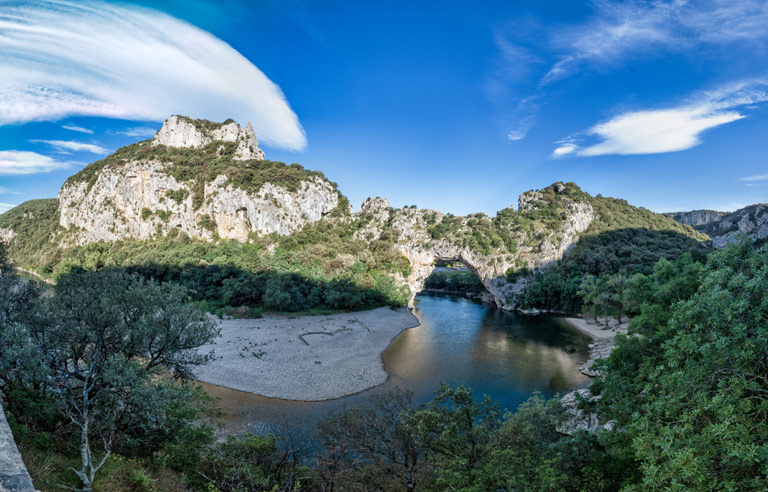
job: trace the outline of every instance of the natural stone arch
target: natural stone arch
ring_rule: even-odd
[[[408,260],[411,266],[409,275],[401,279],[410,289],[412,306],[414,296],[423,289],[424,283],[433,270],[436,261],[460,261],[476,274],[499,308],[511,310],[516,308],[518,295],[524,290],[527,277],[511,278],[506,273],[523,269],[531,271],[541,270],[560,259],[578,238],[579,234],[587,229],[594,218],[593,209],[583,192],[571,184],[556,183],[542,190],[523,193],[519,198],[517,212],[510,208],[501,212],[493,227],[507,228],[504,232],[515,239],[514,252],[502,247],[484,251],[471,247],[461,234],[473,233],[472,223],[482,222],[485,228],[493,221],[483,214],[475,214],[465,217],[456,217],[434,210],[413,208],[393,209],[385,198],[369,198],[363,204],[357,218],[368,223],[356,233],[361,238],[376,239],[386,232],[396,235],[395,246]],[[543,207],[558,211],[560,218],[555,226],[537,220]],[[447,219],[452,223],[457,232],[435,238],[433,232],[435,226]],[[520,219],[531,227],[525,230],[515,229],[520,221],[515,219]]]

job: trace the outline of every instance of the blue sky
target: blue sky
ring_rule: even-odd
[[[150,137],[166,117],[175,113],[221,121],[231,116],[243,124],[252,121],[268,159],[300,163],[335,180],[356,208],[367,195],[387,197],[395,207],[412,204],[459,214],[481,211],[491,214],[516,202],[519,192],[571,180],[590,193],[621,197],[657,212],[706,208],[729,210],[768,199],[768,2],[751,0],[687,2],[533,1],[440,2],[268,1],[144,1],[132,3],[68,2],[0,2],[0,205],[5,208],[33,198],[53,197],[69,175],[121,146]]]

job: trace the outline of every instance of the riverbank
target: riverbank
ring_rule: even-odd
[[[618,334],[626,334],[629,323],[629,319],[620,324],[614,319],[610,319],[607,327],[602,322],[598,323],[595,319],[591,324],[586,318],[564,317],[563,319],[572,327],[582,333],[592,338],[593,342],[590,346],[590,355],[587,361],[582,364],[580,368],[580,372],[588,376],[593,377],[599,375],[599,371],[591,369],[597,359],[608,357],[615,346],[615,336]]]
[[[215,361],[198,369],[196,379],[214,385],[264,396],[289,400],[318,401],[333,399],[360,392],[385,382],[388,376],[380,355],[402,331],[419,325],[418,319],[406,308],[395,309],[384,307],[367,311],[319,316],[280,316],[268,315],[258,319],[227,319],[218,321],[222,333],[214,344],[201,347],[200,351],[206,353],[215,350]]]

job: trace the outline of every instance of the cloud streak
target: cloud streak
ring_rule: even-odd
[[[279,87],[247,59],[230,46],[209,33],[161,12],[134,6],[64,0],[21,3],[0,0],[0,109],[0,125],[33,121],[49,121],[75,115],[95,116],[143,121],[162,121],[174,113],[220,121],[230,117],[242,123],[252,122],[257,136],[266,144],[292,150],[301,150],[307,145],[304,131]]]
[[[741,119],[745,117],[736,107],[768,101],[767,83],[762,81],[748,81],[701,94],[692,102],[673,108],[631,111],[620,114],[605,122],[597,124],[579,135],[572,136],[558,142],[552,156],[556,158],[567,156],[585,156],[650,154],[672,152],[689,149],[701,143],[701,134],[706,130]],[[597,142],[588,143],[590,139]]]
[[[15,207],[17,205],[12,204],[2,203],[0,203],[0,214],[1,214]]]
[[[751,183],[763,181],[768,181],[768,174],[763,174],[761,175],[757,175],[739,178],[738,179],[737,181]]]
[[[67,130],[88,134],[93,134],[94,132],[93,130],[78,126],[74,125],[62,125],[62,128]]]
[[[60,161],[38,153],[29,151],[8,150],[6,151],[0,151],[0,175],[22,175],[53,171],[68,168],[71,163]]]
[[[96,154],[108,154],[108,149],[98,145],[73,141],[51,140],[30,140],[30,142],[37,143],[42,143],[48,145],[61,152],[66,153],[73,151],[77,152],[80,151],[88,152]]]
[[[597,0],[595,4],[597,16],[589,22],[562,31],[551,41],[563,52],[540,81],[541,85],[547,85],[574,74],[587,64],[615,64],[628,57],[650,53],[655,50],[680,51],[704,45],[721,45],[743,42],[753,43],[757,40],[768,38],[768,3],[764,0],[707,0],[694,2],[682,0],[646,2],[642,1],[616,2]]]

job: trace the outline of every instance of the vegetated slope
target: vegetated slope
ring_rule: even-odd
[[[623,271],[630,275],[636,273],[650,273],[653,265],[661,258],[675,259],[685,252],[690,252],[696,260],[702,261],[711,249],[707,236],[686,225],[680,224],[668,217],[629,204],[624,200],[599,196],[589,198],[595,212],[595,219],[568,254],[548,271],[535,273],[521,298],[521,307],[580,313],[583,301],[579,293],[579,287],[587,275],[610,275]]]
[[[79,245],[101,241],[162,238],[170,234],[182,233],[193,238],[211,240],[215,238],[247,240],[249,235],[288,234],[330,215],[341,216],[349,214],[349,205],[335,184],[326,179],[320,172],[310,171],[299,165],[264,160],[264,154],[258,149],[252,128],[244,129],[234,122],[216,123],[175,116],[168,119],[152,139],[124,147],[107,157],[88,166],[67,180],[59,193],[60,225],[70,231],[66,241]]]
[[[61,253],[57,239],[62,235],[63,230],[59,225],[58,199],[38,199],[25,202],[0,215],[0,232],[6,231],[7,236],[13,236],[8,245],[7,255],[20,267],[46,274],[51,274],[53,265],[59,262]]]

